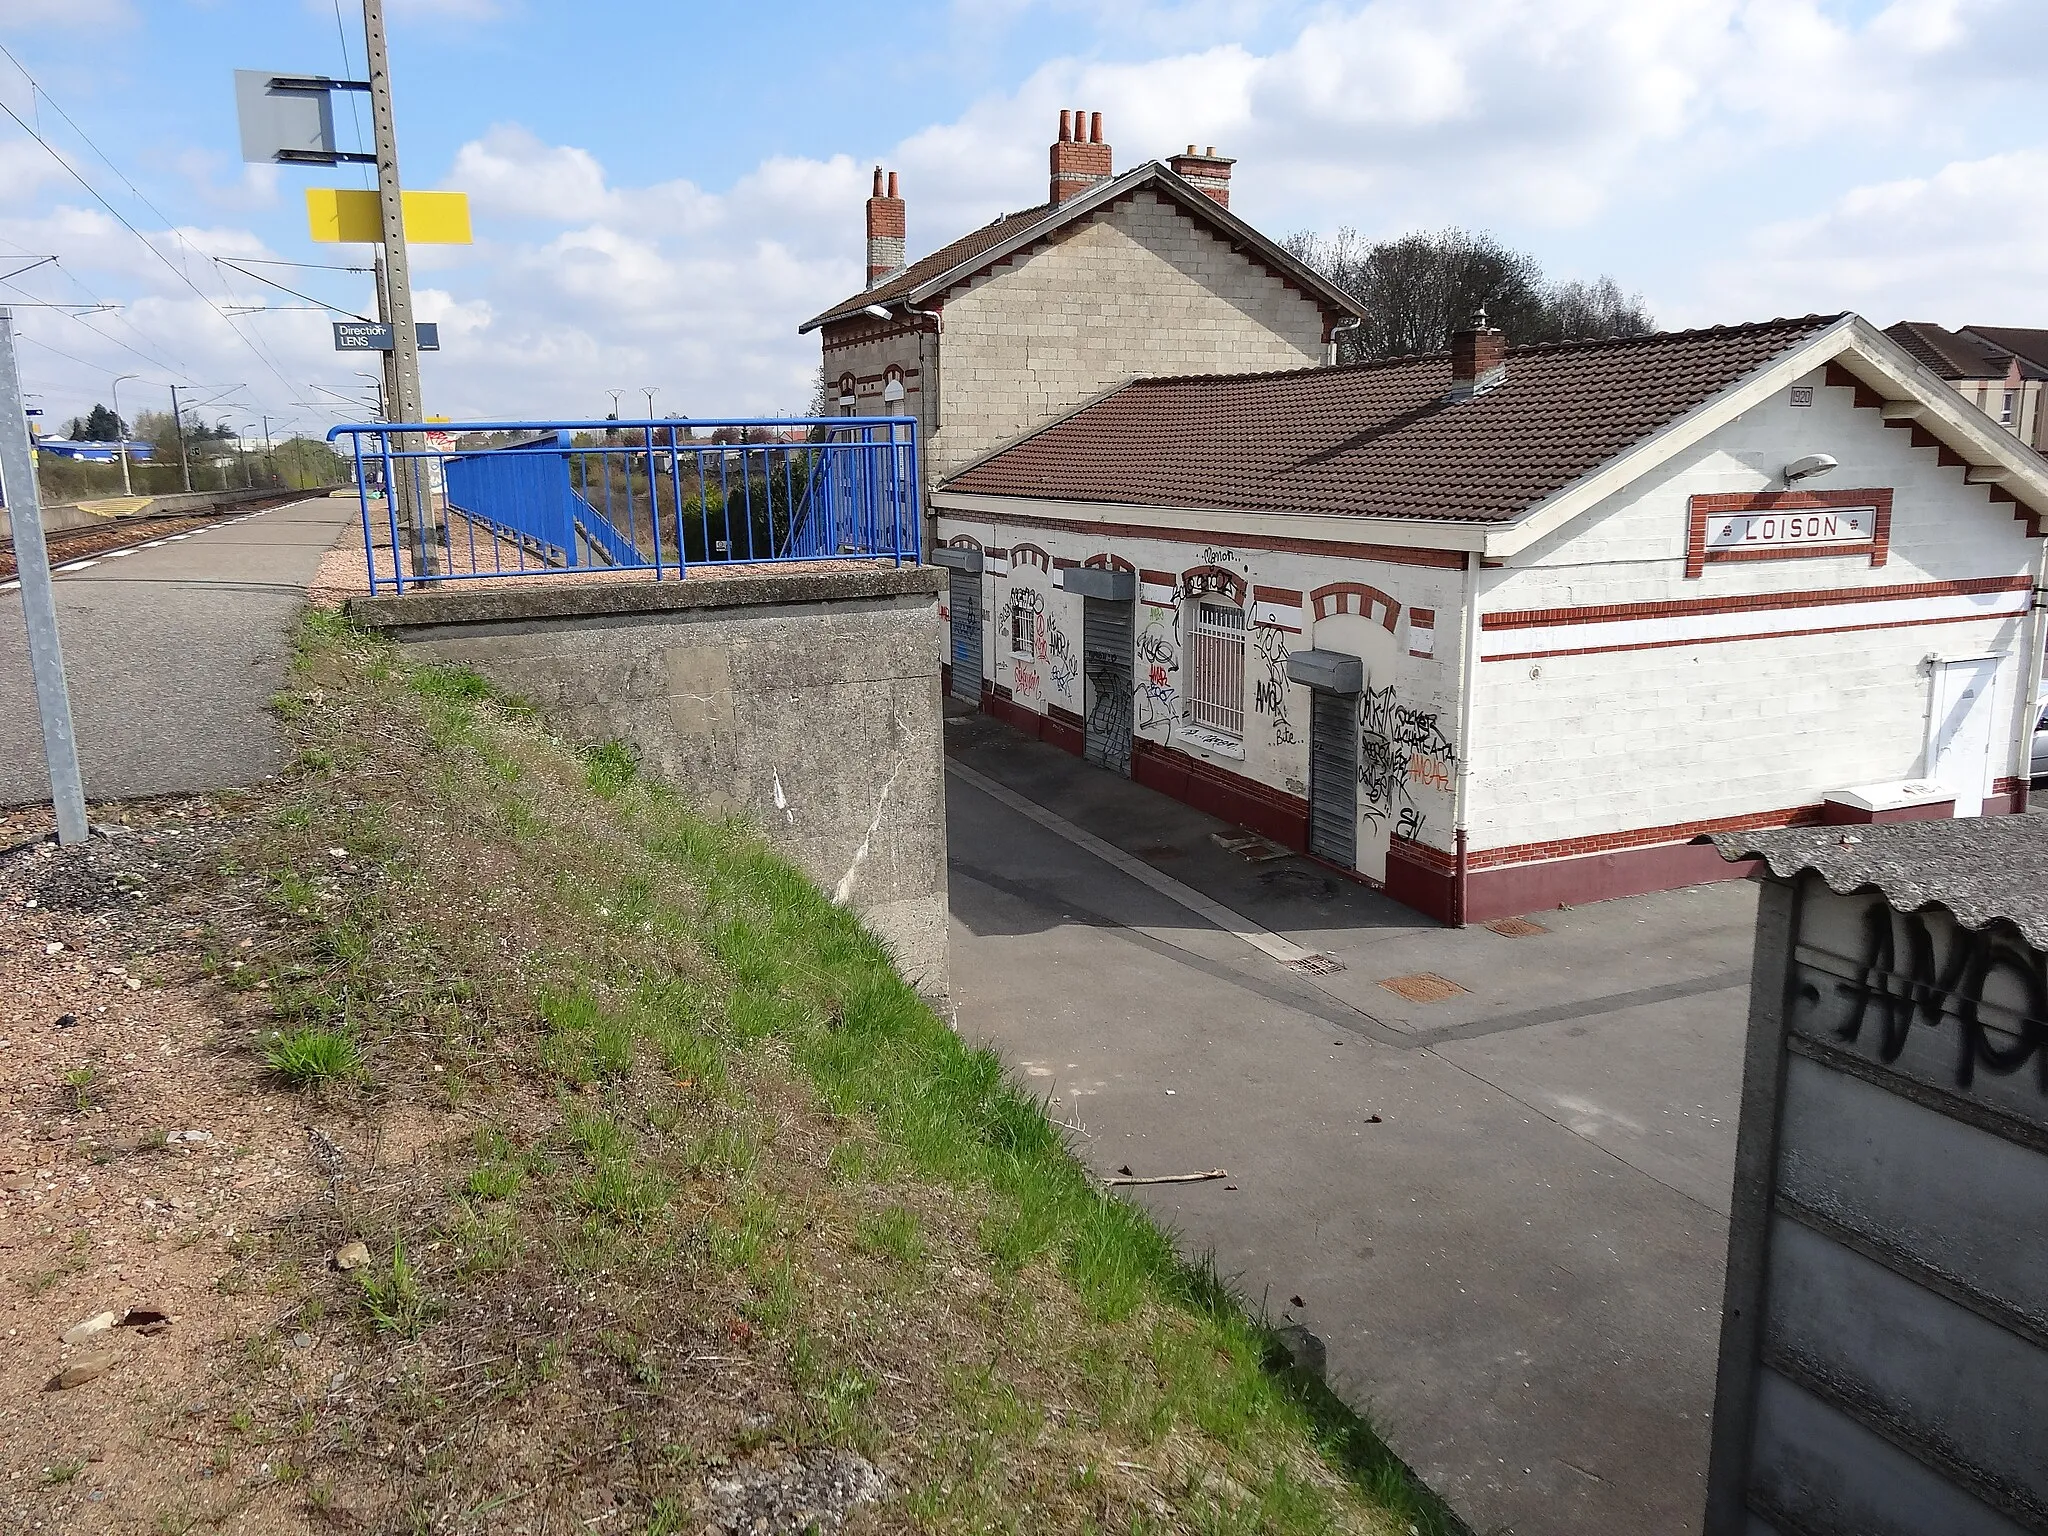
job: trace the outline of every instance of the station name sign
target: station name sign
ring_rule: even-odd
[[[1878,508],[1870,506],[1745,513],[1710,517],[1706,530],[1706,549],[1715,551],[1749,548],[1786,548],[1807,545],[1835,545],[1873,542],[1877,534]]]

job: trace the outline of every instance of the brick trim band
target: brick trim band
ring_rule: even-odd
[[[1316,619],[1323,620],[1346,614],[1367,618],[1379,623],[1390,633],[1395,631],[1402,604],[1374,587],[1352,582],[1337,582],[1315,589],[1310,594]]]
[[[1992,577],[1834,589],[1815,589],[1706,598],[1494,612],[1481,615],[1481,628],[1489,631],[1811,607],[2025,591],[2032,585],[2029,575]]]
[[[1689,579],[1701,577],[1707,563],[1868,555],[1871,568],[1882,567],[1888,559],[1893,493],[1889,488],[1818,491],[1777,491],[1756,493],[1693,495],[1688,502],[1688,541],[1684,575]],[[1708,528],[1713,517],[1734,514],[1791,514],[1865,508],[1875,508],[1873,536],[1871,541],[1716,549],[1707,546]]]
[[[1264,549],[1278,552],[1327,555],[1376,561],[1384,564],[1462,570],[1466,560],[1462,551],[1290,538],[1215,530],[1179,529],[1146,524],[1091,522],[1008,513],[981,514],[938,507],[935,512],[940,519],[997,524],[1074,533],[1086,536],[1151,539],[1163,542]]]

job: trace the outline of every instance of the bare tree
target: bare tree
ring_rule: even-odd
[[[1646,333],[1654,324],[1639,295],[1624,295],[1613,278],[1604,276],[1593,282],[1549,282],[1534,255],[1507,247],[1491,235],[1451,228],[1369,243],[1347,226],[1328,238],[1304,230],[1285,241],[1290,252],[1358,299],[1364,323],[1342,336],[1340,362],[1442,351],[1454,331],[1468,326],[1479,310],[1515,344]]]

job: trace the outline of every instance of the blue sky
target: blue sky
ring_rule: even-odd
[[[2048,5],[2036,0],[1366,0],[1319,5],[1229,0],[980,0],[872,5],[389,0],[401,149],[408,185],[470,191],[478,244],[415,251],[421,317],[441,320],[446,349],[425,364],[429,410],[461,417],[601,414],[613,388],[697,415],[800,409],[818,354],[795,325],[859,284],[865,175],[877,161],[902,171],[913,255],[1045,194],[1045,151],[1060,105],[1102,110],[1120,169],[1196,141],[1239,156],[1233,206],[1272,233],[1353,226],[1371,237],[1449,223],[1493,230],[1567,277],[1611,272],[1671,326],[1853,307],[1873,317],[2048,326],[2048,126],[2037,109],[2048,71]],[[0,0],[0,40],[28,73],[0,58],[0,94],[139,235],[128,230],[42,146],[0,117],[0,253],[62,258],[0,290],[0,301],[112,301],[122,309],[77,319],[51,309],[17,309],[28,383],[57,417],[104,398],[112,374],[139,372],[123,403],[175,380],[312,431],[352,412],[332,395],[361,389],[314,310],[223,315],[267,293],[210,258],[362,262],[365,248],[313,245],[304,233],[303,187],[364,184],[359,173],[242,166],[236,155],[232,69],[361,73],[361,0],[313,0]],[[275,278],[349,309],[370,303],[360,275],[266,266]]]

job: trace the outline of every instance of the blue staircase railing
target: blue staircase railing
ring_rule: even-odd
[[[516,422],[342,426],[329,432],[330,441],[346,438],[358,481],[371,592],[402,591],[421,583],[596,570],[647,572],[656,579],[686,575],[690,565],[862,559],[920,560],[921,546],[918,446],[912,419],[843,417],[793,420]]]

